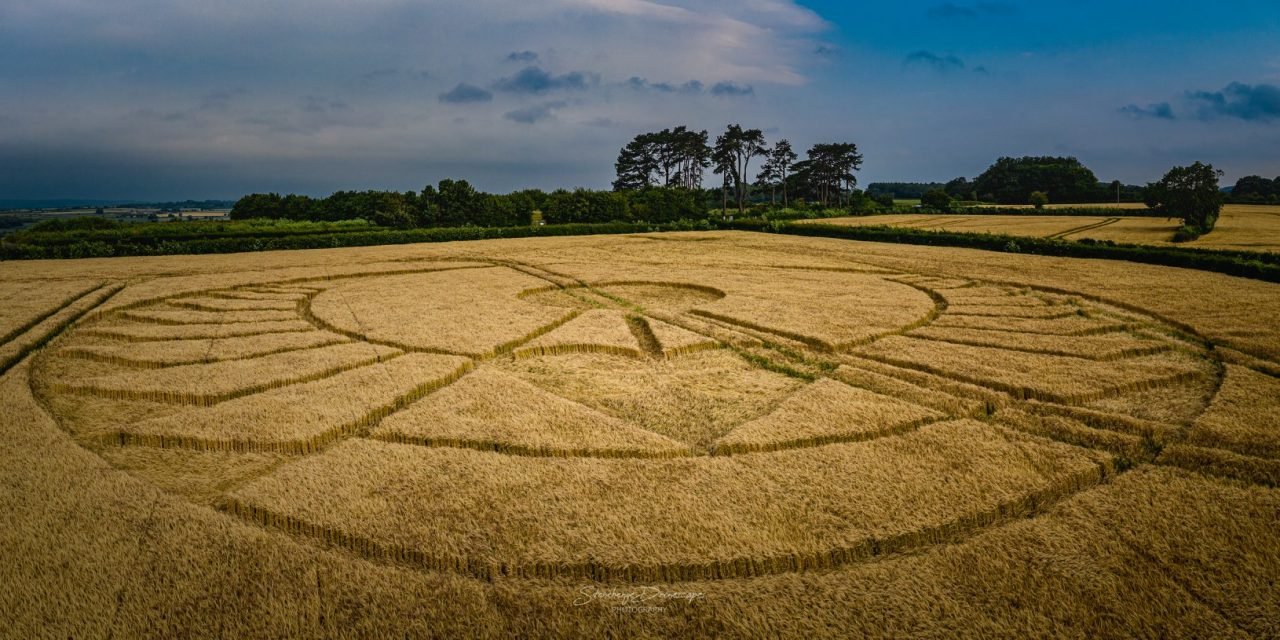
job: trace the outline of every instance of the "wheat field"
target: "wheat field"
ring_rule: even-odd
[[[0,636],[17,638],[322,637],[927,637],[1280,637],[1280,303],[1280,285],[1149,265],[731,232],[700,232],[490,241],[233,255],[0,263],[0,550]],[[1019,218],[1031,234],[1058,233],[1044,222]]]
[[[1152,217],[1125,216],[1123,210],[1141,208],[1141,205],[1112,203],[1097,205],[1062,205],[1110,208],[1116,208],[1120,215],[1114,217],[1053,215],[1051,204],[1042,215],[895,214],[813,220],[817,223],[854,226],[878,225],[939,231],[981,233],[1072,240],[1104,240],[1122,243],[1170,246],[1174,234],[1181,225],[1181,220]],[[1280,205],[1224,205],[1217,224],[1212,232],[1190,242],[1180,243],[1176,246],[1247,251],[1280,251]]]

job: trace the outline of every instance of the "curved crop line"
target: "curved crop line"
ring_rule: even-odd
[[[934,423],[955,420],[950,416],[922,418],[885,428],[864,432],[836,434],[762,443],[735,442],[731,443],[716,443],[711,452],[711,456],[727,456],[774,452],[793,449],[810,448],[840,444],[850,444],[906,435]]]
[[[247,355],[219,358],[206,357],[177,361],[159,361],[129,358],[121,356],[103,354],[78,348],[70,348],[59,351],[59,355],[73,358],[138,369],[162,369],[192,364],[208,364],[253,359],[272,355],[325,347],[350,342],[347,338],[336,336],[328,341],[302,346],[283,347]]]
[[[981,378],[939,368],[932,365],[879,355],[858,354],[863,358],[902,368],[911,369],[950,379],[999,391],[1019,400],[1038,400],[1066,405],[1077,405],[1114,397],[1128,393],[1145,391],[1194,381],[1200,376],[1199,372],[1191,371],[1115,385],[1092,392],[1072,394],[1060,394],[1039,390],[1031,387],[1014,385]]]
[[[1238,480],[1269,487],[1280,487],[1280,460],[1251,456],[1221,449],[1208,448],[1181,443],[1177,443],[1164,448],[1154,462],[1159,465],[1176,467],[1201,474]]]
[[[1015,313],[992,312],[988,313],[976,312],[962,312],[952,311],[946,315],[953,317],[998,318],[1030,319],[1031,320],[1059,320],[1081,315],[1078,309],[1071,311],[1064,311],[1048,315],[1031,315]],[[1028,309],[1026,307],[1011,306],[1006,308],[1022,310]],[[1029,307],[1033,309],[1042,307]]]
[[[542,579],[582,579],[606,582],[651,583],[732,579],[831,569],[931,546],[961,541],[998,526],[1037,515],[1061,501],[1100,484],[1116,472],[1108,463],[1099,463],[1087,470],[1073,474],[1046,488],[999,504],[981,512],[965,515],[944,523],[881,538],[869,537],[850,545],[815,551],[773,554],[757,557],[746,556],[701,562],[605,564],[597,561],[537,562],[514,564],[435,553],[377,541],[368,537],[317,524],[247,503],[233,496],[226,496],[218,507],[223,511],[262,526],[310,538],[357,553],[367,559],[395,563],[430,570],[451,572],[487,581],[510,577]]]
[[[103,338],[130,343],[160,342],[189,339],[210,340],[227,338],[246,337],[282,333],[306,333],[316,331],[315,327],[308,326],[304,328],[286,329],[275,328],[264,329],[233,330],[227,333],[223,333],[213,336],[195,338],[176,336],[139,336],[114,332],[109,328],[86,329],[82,333],[89,336]]]
[[[72,313],[67,317],[59,321],[47,332],[40,336],[30,343],[18,349],[16,353],[0,362],[0,375],[3,375],[33,352],[41,348],[63,332],[125,288],[123,284],[105,288],[100,287],[85,295],[90,296],[97,292],[99,297],[88,307],[82,311]],[[59,313],[66,312],[77,303],[86,298],[82,297],[45,319],[40,324],[53,320]],[[40,326],[38,324],[28,331],[34,330]]]
[[[900,327],[866,338],[837,345],[837,351],[846,351],[855,348],[869,345],[885,338],[900,335],[904,335],[909,332],[932,324],[947,311],[949,303],[943,295],[930,288],[913,283],[890,279],[915,289],[927,295],[932,301],[934,306],[926,315],[907,325]]]
[[[361,332],[344,329],[328,322],[316,315],[312,308],[312,302],[319,293],[305,296],[299,303],[299,314],[301,319],[311,324],[316,329],[341,335],[354,340],[371,344],[395,348],[407,352],[474,357],[470,354],[442,349],[423,347],[405,344],[394,341],[373,338]]]
[[[136,446],[171,449],[183,449],[199,451],[260,452],[306,455],[314,454],[341,440],[367,433],[385,418],[407,407],[430,394],[452,384],[474,370],[474,363],[466,362],[449,374],[429,381],[354,420],[311,437],[284,441],[261,441],[255,440],[206,438],[194,436],[155,434],[140,434],[123,431],[101,435],[96,439],[102,444],[108,446]]]
[[[227,392],[206,394],[164,390],[104,389],[95,386],[60,383],[52,385],[56,392],[96,397],[114,400],[134,400],[206,407],[230,400],[284,387],[321,380],[341,373],[391,360],[405,354],[379,355],[352,362],[334,366],[317,373],[303,375],[251,385]]]
[[[939,337],[913,334],[909,334],[910,338],[957,345],[991,348],[1024,353],[1086,359],[1101,362],[1113,362],[1125,359],[1143,357],[1171,351],[1175,349],[1174,345],[1162,344],[1144,347],[1134,347],[1100,355],[1091,355],[1063,350],[1013,346],[984,341],[979,339],[972,339],[957,337]]]
[[[83,298],[105,287],[107,283],[100,283],[89,287],[70,296],[57,303],[45,312],[29,319],[21,325],[0,336],[0,347],[30,330],[44,321]]]
[[[495,440],[459,438],[409,436],[397,433],[372,435],[371,439],[390,443],[431,448],[446,448],[465,449],[523,457],[562,458],[648,459],[666,459],[692,457],[698,454],[690,450],[673,449],[663,451],[632,449],[569,448],[542,446],[533,446]]]
[[[139,324],[166,326],[182,326],[206,324],[212,323],[205,320],[197,320],[189,321],[144,315],[145,310],[131,310],[120,313],[120,317]],[[263,322],[283,322],[296,319],[296,314],[292,314],[287,310],[274,310],[268,310],[279,316],[252,320],[232,319],[220,319],[215,322],[226,325],[245,324]],[[245,310],[222,310],[215,312],[205,312],[210,313],[228,314],[237,313]]]
[[[1056,332],[1033,330],[1015,329],[985,326],[981,327],[974,327],[963,325],[955,325],[949,324],[937,325],[941,328],[960,329],[975,329],[987,331],[995,331],[1017,335],[1021,334],[1045,336],[1054,336],[1066,338],[1073,337],[1087,337],[1120,333],[1126,333],[1141,328],[1140,324],[1121,324],[1105,325],[1066,332]]]

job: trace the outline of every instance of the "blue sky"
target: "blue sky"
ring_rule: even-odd
[[[368,0],[357,4],[338,0],[112,0],[0,0],[0,199],[74,197],[129,198],[230,197],[263,190],[324,194],[342,188],[418,189],[443,177],[464,177],[494,192],[525,187],[608,186],[617,149],[637,133],[682,124],[716,131],[731,121],[764,129],[771,140],[786,136],[800,149],[821,141],[854,141],[867,156],[861,180],[940,180],[978,174],[999,155],[1058,154],[1079,156],[1105,180],[1151,181],[1173,165],[1205,160],[1226,170],[1228,183],[1244,174],[1280,175],[1280,7],[1262,0],[1222,3],[1100,1],[859,3],[810,0]]]

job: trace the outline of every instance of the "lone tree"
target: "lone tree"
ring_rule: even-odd
[[[1146,204],[1151,209],[1172,218],[1182,218],[1184,227],[1175,235],[1175,241],[1190,240],[1212,231],[1219,215],[1224,199],[1219,187],[1219,180],[1224,173],[1207,164],[1197,162],[1187,167],[1174,167],[1158,182],[1148,185],[1146,192]]]
[[[1033,191],[1029,197],[1029,203],[1034,206],[1035,209],[1042,210],[1049,202],[1049,197],[1044,191]]]
[[[953,200],[944,189],[934,189],[923,194],[921,198],[921,204],[927,208],[946,213],[952,212]]]

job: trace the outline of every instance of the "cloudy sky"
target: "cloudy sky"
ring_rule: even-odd
[[[343,188],[418,189],[445,176],[467,178],[486,190],[567,186],[607,187],[618,148],[637,133],[682,124],[716,131],[731,121],[764,129],[771,140],[786,136],[800,149],[819,141],[856,141],[867,157],[861,180],[941,180],[978,174],[999,155],[1062,154],[1079,156],[1104,179],[1150,182],[1172,165],[1204,159],[1226,170],[1228,183],[1244,174],[1280,175],[1280,13],[1273,0],[1233,0],[1229,3],[1111,0],[973,2],[809,0],[172,0],[0,0],[0,198],[233,198],[253,190],[324,194]]]

